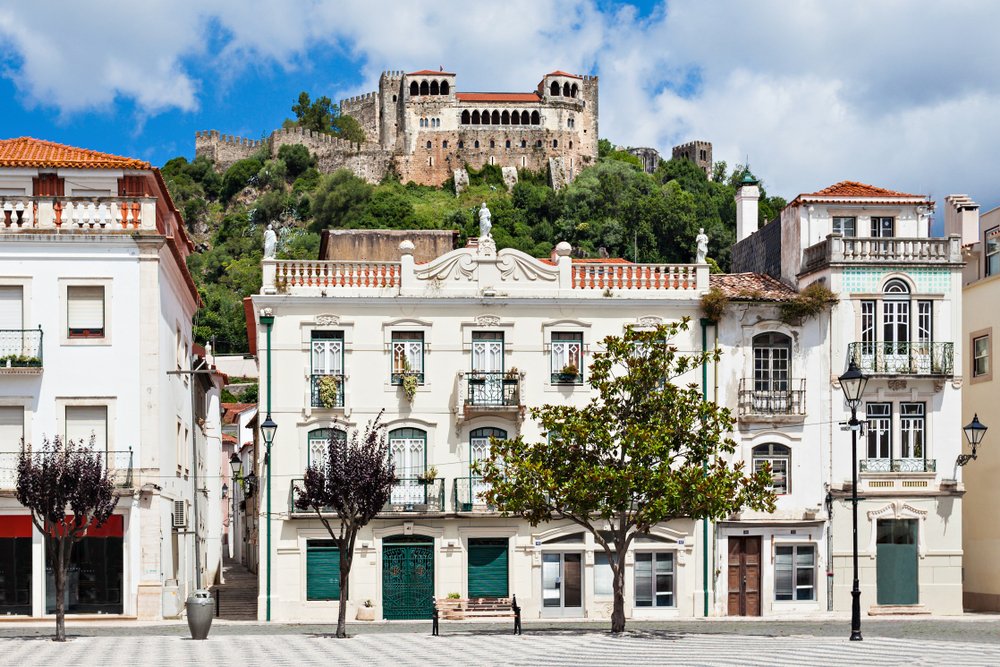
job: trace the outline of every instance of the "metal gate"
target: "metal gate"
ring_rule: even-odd
[[[383,542],[382,584],[383,612],[386,620],[430,619],[433,611],[434,581],[434,561],[433,538],[418,536],[394,536]]]

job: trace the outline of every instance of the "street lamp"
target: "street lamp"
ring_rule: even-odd
[[[230,522],[230,557],[235,558],[237,534],[236,527],[238,521],[237,498],[236,489],[241,480],[239,475],[242,465],[239,455],[234,451],[229,460],[232,472],[233,491],[232,496],[232,518]]]
[[[969,461],[977,459],[977,450],[988,428],[978,420],[978,414],[974,414],[973,420],[963,428],[966,438],[971,448],[971,454],[963,454],[959,455],[956,462],[958,466],[965,466]]]
[[[271,470],[269,462],[270,447],[273,441],[277,426],[271,418],[272,380],[271,373],[271,358],[272,354],[271,336],[275,318],[272,308],[266,307],[259,310],[259,322],[266,327],[266,419],[260,426],[266,445],[264,462],[267,469],[266,477],[267,481],[266,486],[267,499],[266,512],[266,547],[267,551],[266,594],[266,621],[271,622],[271,498],[272,494],[271,485]]]
[[[860,591],[858,569],[858,500],[857,489],[858,485],[857,476],[858,461],[857,452],[857,435],[861,423],[857,418],[857,409],[861,402],[861,398],[869,378],[861,372],[855,361],[851,359],[848,369],[839,379],[845,399],[851,411],[851,417],[848,424],[852,434],[852,494],[853,516],[853,571],[851,641],[861,641]]]

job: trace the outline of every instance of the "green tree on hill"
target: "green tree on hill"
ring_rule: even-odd
[[[338,105],[333,103],[331,99],[325,96],[320,97],[312,101],[309,94],[304,91],[299,94],[298,102],[290,108],[297,118],[293,121],[286,121],[286,125],[294,125],[315,131],[334,135],[355,143],[363,143],[366,139],[365,134],[357,120],[350,116],[342,114]]]

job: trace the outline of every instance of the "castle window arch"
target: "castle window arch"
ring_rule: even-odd
[[[393,102],[395,103],[397,100],[397,95],[395,94],[393,94],[392,99]]]
[[[541,148],[542,146],[542,140],[540,139],[538,140],[536,140],[536,145],[535,143],[536,148]]]
[[[511,115],[511,124],[515,125],[519,125],[520,123],[520,112],[519,112],[515,110]]]
[[[756,446],[752,449],[753,468],[755,472],[761,470],[766,463],[770,465],[772,480],[770,487],[776,495],[784,495],[790,493],[790,467],[791,451],[789,447],[775,443],[769,443]]]
[[[509,125],[510,123],[510,115],[509,111],[506,110],[502,112],[501,119],[501,124],[505,125]]]
[[[443,140],[442,143],[442,148],[448,149],[448,140]]]
[[[495,148],[495,140],[491,139],[489,142],[489,146],[491,149]]]
[[[557,139],[553,139],[552,142],[552,148],[558,148],[558,141]]]
[[[540,123],[540,115],[538,111],[537,110],[532,112],[531,117],[531,124],[534,125],[539,125]]]
[[[482,124],[486,125],[491,123],[490,122],[490,114],[488,110],[484,110],[483,112],[482,110],[481,116]]]
[[[500,123],[500,115],[498,111],[494,110],[492,113],[491,119],[491,123],[494,125],[499,125]]]
[[[570,87],[568,82],[563,83],[563,96],[568,97],[570,97]]]
[[[530,123],[530,119],[528,111],[524,110],[526,111],[522,111],[521,116],[521,124],[523,125],[527,125]]]
[[[432,147],[432,143],[431,141],[427,141],[426,143],[426,147],[427,149],[431,149]]]
[[[410,95],[413,96],[419,95],[419,87],[418,83],[415,81],[410,83]]]
[[[575,119],[573,116],[569,116],[567,120],[567,127],[571,129],[575,127]]]
[[[569,143],[569,148],[572,149],[574,144],[573,143],[572,139]]]
[[[522,139],[520,143],[520,147],[522,148],[526,148],[527,144],[526,140]]]
[[[440,90],[438,81],[435,80],[430,83],[430,95],[438,95]]]
[[[550,87],[550,95],[555,96],[560,96],[560,87],[558,82],[553,81]]]
[[[505,148],[510,149],[511,147],[511,142],[508,138],[505,142]]]
[[[471,120],[471,116],[468,110],[464,110],[461,115],[461,124],[470,124]]]
[[[447,80],[441,82],[440,87],[440,95],[450,95],[450,86]]]
[[[575,99],[578,95],[579,90],[578,86],[575,82],[571,87],[570,92],[570,96]]]
[[[480,114],[478,110],[474,110],[471,115],[471,124],[476,125],[480,125]]]
[[[464,148],[464,142],[463,140],[459,140],[458,144],[458,148],[460,149]]]
[[[475,140],[474,144],[474,148],[480,148],[480,144],[479,140]]]
[[[429,95],[429,83],[425,80],[420,83],[420,95]]]

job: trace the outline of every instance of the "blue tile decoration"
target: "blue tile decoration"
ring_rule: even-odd
[[[940,294],[949,292],[951,285],[951,269],[942,267],[916,267],[901,271],[896,268],[845,267],[842,274],[843,282],[843,292],[848,293],[876,293],[881,291],[882,285],[889,274],[898,274],[902,273],[910,277],[916,286],[915,293],[930,294]]]

